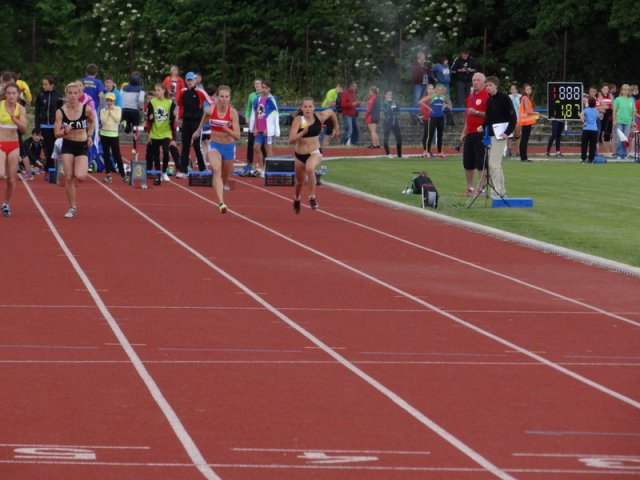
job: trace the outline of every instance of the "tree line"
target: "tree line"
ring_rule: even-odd
[[[409,102],[410,96],[409,65],[419,51],[425,51],[431,64],[443,53],[451,59],[463,48],[468,48],[485,74],[495,74],[505,82],[531,83],[542,92],[547,81],[581,81],[588,85],[602,82],[637,83],[640,62],[640,11],[633,0],[442,0],[275,0],[258,2],[243,0],[101,0],[90,2],[77,0],[4,0],[0,20],[0,65],[2,70],[18,70],[31,85],[39,84],[42,75],[51,74],[65,82],[81,76],[87,63],[94,63],[119,81],[126,81],[132,71],[140,71],[147,85],[162,78],[175,63],[183,71],[201,71],[206,83],[231,85],[239,96],[249,91],[254,76],[272,79],[280,100],[294,102],[307,95],[320,99],[337,82],[359,81],[362,86],[374,85],[395,90]]]

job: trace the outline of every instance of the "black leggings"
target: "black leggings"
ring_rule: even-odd
[[[100,135],[100,140],[102,145],[106,175],[112,173],[112,157],[116,164],[118,172],[121,176],[125,175],[119,143],[119,138]]]
[[[601,122],[601,127],[599,133],[599,143],[607,142],[611,140],[612,132],[613,128],[612,127],[613,117],[612,113],[612,109],[607,109],[604,113]]]
[[[527,147],[528,149],[528,143],[532,129],[532,125],[523,125],[521,131],[521,135],[519,148],[520,158],[522,160],[528,160]]]
[[[598,139],[598,131],[583,130],[581,140],[581,158],[582,162],[586,162],[588,157],[588,163],[593,163],[596,153],[596,147]]]
[[[206,166],[203,158],[199,139],[192,140],[193,135],[198,128],[201,119],[184,119],[181,128],[181,137],[182,147],[180,159],[180,165],[176,166],[181,172],[186,174],[189,173],[190,159],[190,148],[193,147],[195,151],[198,167],[201,172],[206,171]]]
[[[153,139],[148,142],[147,165],[147,170],[151,170],[155,167],[156,170],[160,170],[160,148],[162,148],[163,155],[162,168],[162,172],[165,173],[167,169],[169,161],[169,152],[170,138],[164,138],[162,139]]]
[[[397,156],[401,158],[402,152],[402,139],[400,130],[399,125],[384,125],[383,135],[384,137],[383,144],[386,154],[389,155],[390,151],[388,142],[389,142],[390,133],[393,132],[397,145]]]
[[[555,140],[556,148],[556,152],[560,152],[561,139],[564,128],[564,122],[557,120],[553,120],[551,125],[552,131],[548,141],[547,148],[547,153],[549,153],[552,146]]]
[[[436,145],[438,153],[441,153],[442,149],[443,138],[444,124],[444,117],[431,117],[429,120],[429,131],[426,150],[430,152],[433,140],[434,134],[437,134]]]
[[[43,139],[44,150],[45,158],[45,171],[47,174],[50,168],[55,168],[55,162],[52,158],[52,154],[54,149],[55,140],[54,129],[52,128],[42,128],[41,131]]]

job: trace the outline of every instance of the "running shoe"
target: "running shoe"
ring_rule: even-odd
[[[223,191],[230,191],[231,189],[231,188],[228,184],[224,184],[223,187]]]
[[[122,182],[125,183],[129,183],[130,181],[130,176],[129,174],[125,174],[122,178]]]
[[[104,179],[103,182],[106,183],[111,183],[112,181],[112,177],[111,175],[107,175]]]
[[[75,217],[77,211],[76,207],[70,207],[64,216],[64,218],[66,218],[70,219]]]
[[[438,153],[437,156],[439,158],[444,159],[446,158],[445,154],[441,152],[442,153]]]
[[[8,204],[7,203],[3,203],[2,206],[2,215],[6,217],[8,217],[12,215],[11,210]]]
[[[312,210],[315,210],[319,208],[319,206],[315,197],[309,197],[309,203]]]
[[[187,178],[188,176],[188,174],[181,172],[177,172],[179,173],[175,174],[175,177],[180,179]]]
[[[220,203],[219,206],[219,210],[221,214],[225,214],[226,213],[228,208],[227,208],[226,204],[222,203]]]
[[[293,208],[296,214],[299,214],[301,209],[301,203],[300,199],[294,199],[293,202]]]
[[[167,173],[166,172],[162,174],[162,181],[167,182],[171,181],[170,180],[170,179]]]

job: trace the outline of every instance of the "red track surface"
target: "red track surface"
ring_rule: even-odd
[[[171,479],[438,479],[601,479],[640,478],[640,322],[639,279],[592,267],[339,193],[323,186],[318,193],[321,210],[292,214],[289,187],[264,188],[259,179],[240,179],[226,197],[231,212],[219,215],[210,188],[189,188],[178,180],[143,192],[117,182],[107,186],[91,180],[79,189],[79,215],[71,221],[61,218],[66,209],[63,189],[40,181],[19,186],[13,203],[14,217],[0,219],[0,234],[5,247],[0,284],[0,480]],[[44,219],[49,219],[68,251],[64,251]]]

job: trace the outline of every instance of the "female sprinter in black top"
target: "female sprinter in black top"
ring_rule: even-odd
[[[292,124],[289,137],[289,144],[295,144],[295,171],[296,177],[293,207],[296,213],[300,213],[300,193],[306,177],[309,193],[309,203],[311,208],[315,210],[319,207],[315,195],[316,185],[315,172],[322,160],[322,154],[320,148],[319,136],[322,131],[322,125],[331,118],[335,126],[332,137],[339,138],[339,126],[337,117],[332,109],[329,109],[316,113],[313,98],[305,97],[301,107],[301,114],[296,117]]]
[[[77,209],[76,198],[76,185],[87,178],[88,168],[88,151],[92,144],[94,131],[96,126],[96,118],[94,110],[88,105],[80,103],[79,98],[81,94],[80,89],[75,81],[67,85],[65,89],[66,104],[57,110],[54,128],[55,138],[63,138],[61,156],[64,172],[66,193],[69,204],[69,208],[64,218],[73,218],[76,214]]]

